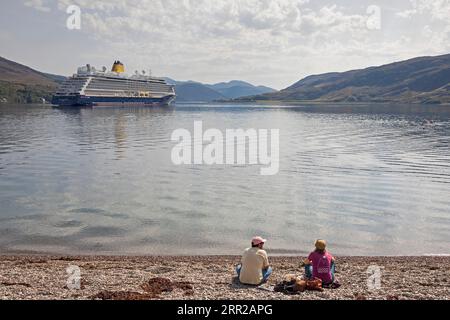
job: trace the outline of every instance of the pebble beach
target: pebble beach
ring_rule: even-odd
[[[234,267],[241,259],[237,256],[57,256],[33,255],[2,255],[0,259],[0,299],[38,300],[83,299],[124,300],[173,299],[238,299],[251,300],[302,299],[309,300],[336,299],[357,300],[380,299],[384,300],[423,299],[450,299],[450,256],[398,257],[336,257],[337,263],[336,277],[341,284],[341,288],[319,291],[307,291],[295,294],[287,294],[273,291],[274,285],[282,280],[288,274],[302,275],[303,269],[300,264],[304,257],[269,257],[274,271],[268,282],[258,287],[242,285],[238,282],[234,273]],[[373,273],[374,267],[380,270],[380,286],[374,288],[373,283],[369,278]],[[79,269],[79,277],[74,279],[74,271]]]

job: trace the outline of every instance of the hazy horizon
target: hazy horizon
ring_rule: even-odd
[[[131,1],[37,0],[7,1],[2,4],[0,24],[0,40],[5,44],[0,51],[0,56],[28,66],[39,71],[67,76],[75,72],[77,67],[89,63],[97,67],[110,67],[113,61],[119,59],[125,64],[128,72],[151,68],[155,76],[167,77],[181,81],[191,80],[209,84],[234,80],[240,80],[277,89],[282,89],[309,75],[330,72],[339,72],[386,64],[420,56],[433,56],[450,53],[450,0],[431,1],[427,0],[390,2],[386,1],[355,1],[263,0],[172,1],[166,0]],[[65,10],[73,4],[81,8],[81,29],[67,29],[66,21],[70,15]]]

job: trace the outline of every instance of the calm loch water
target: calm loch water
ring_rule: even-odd
[[[450,107],[428,106],[367,106],[275,107],[208,105],[181,105],[167,109],[124,108],[58,109],[42,106],[20,106],[1,104],[0,109],[0,253],[31,251],[78,254],[240,254],[252,235],[259,234],[270,239],[266,246],[275,254],[301,254],[309,251],[315,238],[327,238],[332,253],[355,255],[385,255],[450,254]],[[260,176],[259,166],[196,165],[178,166],[172,164],[170,154],[175,143],[170,140],[173,130],[180,128],[191,130],[196,120],[202,120],[204,128],[280,129],[280,170],[276,176]]]

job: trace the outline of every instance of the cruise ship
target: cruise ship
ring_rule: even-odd
[[[133,76],[126,76],[124,65],[119,61],[115,61],[110,72],[104,66],[101,71],[88,64],[78,69],[76,74],[64,81],[53,96],[52,100],[52,104],[59,106],[130,106],[139,105],[160,106],[169,105],[175,98],[175,94],[174,87],[166,83],[164,79],[150,76],[145,74],[145,70],[140,73],[136,72]]]

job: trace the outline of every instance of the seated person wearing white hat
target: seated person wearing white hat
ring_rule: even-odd
[[[262,249],[266,240],[258,236],[253,238],[251,244],[251,248],[247,248],[244,252],[241,260],[241,264],[237,266],[236,270],[239,278],[239,281],[244,284],[258,285],[267,281],[272,272],[272,269],[269,265],[267,252]]]

